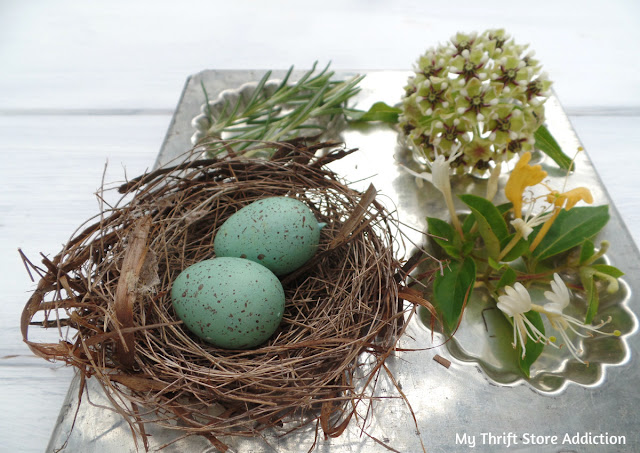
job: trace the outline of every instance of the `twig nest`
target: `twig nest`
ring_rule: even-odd
[[[96,221],[74,236],[52,260],[44,258],[45,270],[25,261],[40,274],[39,285],[25,307],[21,326],[24,338],[35,353],[49,360],[62,360],[78,368],[84,376],[100,380],[108,394],[135,430],[139,430],[137,407],[153,409],[158,416],[155,422],[191,434],[204,434],[220,448],[224,447],[217,437],[231,435],[255,436],[265,428],[280,426],[284,422],[299,426],[315,419],[327,435],[337,436],[344,430],[359,403],[369,404],[366,387],[355,378],[361,355],[367,352],[371,373],[377,373],[386,357],[393,351],[405,315],[399,295],[400,265],[394,254],[395,224],[389,213],[375,199],[375,188],[363,194],[350,188],[324,165],[354,150],[334,149],[318,159],[314,152],[331,146],[323,143],[310,148],[290,143],[256,143],[254,147],[278,147],[271,160],[246,159],[232,154],[216,159],[188,159],[174,167],[160,169],[135,179],[120,188],[124,201],[101,213]],[[187,267],[216,257],[213,244],[218,228],[235,212],[254,201],[274,196],[293,198],[305,204],[323,226],[316,255],[296,271],[279,277],[286,296],[282,322],[267,341],[251,349],[224,349],[211,345],[189,331],[173,310],[170,293],[177,276]],[[59,336],[58,342],[44,343],[28,339],[34,325],[46,327]]]

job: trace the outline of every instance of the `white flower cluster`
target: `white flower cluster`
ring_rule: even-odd
[[[450,165],[458,174],[474,171],[482,174],[491,168],[491,162],[503,162],[519,152],[532,149],[534,142],[533,134],[544,121],[544,103],[548,97],[551,84],[532,52],[527,52],[527,46],[518,45],[502,30],[490,30],[480,34],[467,34],[459,33],[446,44],[430,49],[420,57],[415,68],[415,75],[409,78],[403,99],[400,126],[412,149],[416,161],[429,167],[438,155],[449,156],[453,150],[461,149],[462,154]]]
[[[519,282],[514,285],[505,287],[505,294],[498,297],[497,307],[506,315],[512,319],[513,325],[513,348],[520,344],[523,359],[526,353],[525,346],[527,339],[556,347],[556,337],[548,337],[537,328],[524,314],[530,311],[535,311],[547,317],[552,328],[559,333],[564,343],[574,358],[580,362],[585,363],[579,356],[582,351],[572,342],[569,332],[578,337],[585,338],[591,336],[595,333],[606,335],[621,336],[619,329],[609,334],[599,330],[611,321],[611,317],[595,326],[587,325],[581,321],[562,312],[570,305],[571,295],[566,285],[559,275],[555,273],[554,278],[551,282],[551,291],[545,291],[544,295],[548,302],[543,307],[532,303],[529,293],[525,287]]]

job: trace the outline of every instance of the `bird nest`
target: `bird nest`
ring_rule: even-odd
[[[396,221],[377,200],[374,187],[363,193],[352,189],[325,165],[353,151],[324,144],[309,147],[292,143],[253,143],[253,152],[276,147],[271,159],[249,159],[229,151],[224,157],[194,158],[195,150],[179,164],[148,173],[118,188],[122,200],[85,224],[53,259],[43,258],[44,268],[25,261],[40,279],[22,314],[22,331],[25,341],[36,354],[50,360],[61,360],[77,368],[83,378],[97,379],[118,411],[128,420],[132,429],[146,440],[141,412],[157,414],[151,421],[189,435],[205,435],[220,451],[226,451],[224,436],[258,436],[266,428],[294,429],[310,423],[327,436],[338,437],[359,411],[359,404],[370,405],[372,388],[405,325],[407,290],[403,284],[405,274],[395,254],[398,247]],[[246,204],[268,196],[293,196],[311,208],[319,222],[324,222],[318,252],[306,265],[281,279],[287,297],[284,318],[277,332],[265,343],[251,350],[224,350],[204,342],[188,331],[172,310],[170,285],[182,270],[199,261],[215,257],[212,240],[223,221]],[[55,343],[28,339],[36,326],[50,329],[59,337]],[[219,147],[229,145],[219,141],[213,144]]]

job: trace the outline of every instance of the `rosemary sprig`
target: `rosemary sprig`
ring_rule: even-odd
[[[348,115],[351,110],[347,106],[347,101],[360,91],[358,85],[364,76],[355,76],[347,80],[333,80],[335,73],[329,70],[329,65],[316,74],[317,61],[296,83],[289,83],[293,70],[292,66],[273,93],[269,95],[264,88],[272,73],[268,71],[258,83],[250,98],[246,101],[240,98],[234,103],[226,102],[218,115],[214,115],[209,107],[209,97],[203,84],[202,86],[207,107],[206,113],[208,117],[210,126],[206,133],[208,137],[242,140],[261,140],[272,141],[293,139],[304,130],[313,130],[315,135],[324,132],[328,123],[337,115]],[[245,142],[238,146],[238,150],[246,148],[250,143]],[[313,121],[321,118],[324,121]]]

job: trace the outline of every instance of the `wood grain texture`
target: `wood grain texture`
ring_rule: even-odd
[[[98,212],[99,207],[95,194],[99,187],[108,161],[105,180],[117,184],[144,171],[153,164],[170,116],[64,116],[0,117],[0,274],[3,287],[0,306],[0,399],[3,409],[0,413],[0,434],[4,440],[0,451],[42,452],[46,447],[71,380],[72,370],[59,363],[50,363],[35,357],[22,341],[18,325],[21,311],[35,285],[30,280],[17,251],[20,246],[34,263],[39,263],[40,251],[52,258],[81,223]]]
[[[555,83],[556,92],[567,108],[591,106],[640,106],[640,89],[637,83],[640,60],[631,57],[634,43],[640,42],[640,3],[626,0],[610,0],[605,3],[579,0],[522,2],[511,2],[460,0],[454,3],[408,0],[389,2],[358,0],[346,2],[338,0],[323,1],[320,8],[309,8],[307,3],[281,0],[259,3],[249,0],[187,0],[180,2],[142,0],[135,2],[116,0],[103,4],[37,0],[4,0],[0,16],[0,59],[4,63],[0,76],[1,109],[119,109],[124,108],[173,109],[186,75],[205,69],[286,69],[292,64],[301,69],[310,67],[314,60],[332,64],[335,69],[409,69],[426,48],[444,41],[457,32],[503,27],[521,43],[529,43]]]
[[[613,202],[635,242],[640,247],[640,160],[638,156],[640,149],[640,116],[576,116],[570,117],[571,122],[585,148]]]

